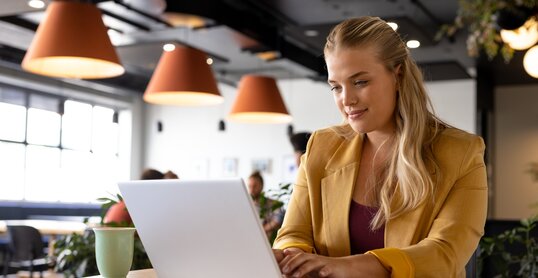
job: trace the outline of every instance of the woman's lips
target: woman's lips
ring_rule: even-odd
[[[365,112],[369,109],[358,109],[360,110],[355,110],[348,112],[347,113],[348,119],[351,120],[355,120],[359,118],[363,115],[365,114]]]

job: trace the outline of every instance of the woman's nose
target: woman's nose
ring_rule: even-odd
[[[350,106],[356,104],[357,102],[356,96],[349,90],[345,88],[343,88],[341,94],[342,98],[342,102],[344,106]]]

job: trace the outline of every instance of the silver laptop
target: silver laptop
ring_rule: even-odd
[[[225,180],[201,180],[197,181],[177,180],[151,180],[124,182],[119,183],[119,188],[140,237],[152,264],[159,278],[202,277],[245,277],[278,278],[282,277],[250,197],[241,179],[227,179]]]

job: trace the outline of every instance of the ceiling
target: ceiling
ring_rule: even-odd
[[[160,57],[163,43],[174,42],[188,45],[201,49],[214,59],[213,69],[218,81],[235,86],[242,75],[250,73],[265,74],[279,79],[292,78],[309,78],[322,81],[326,79],[322,53],[326,35],[333,26],[346,18],[364,15],[374,15],[399,24],[398,31],[404,39],[418,39],[422,43],[418,49],[411,49],[411,53],[423,70],[427,80],[442,80],[470,78],[474,75],[475,61],[466,55],[464,32],[460,32],[451,40],[445,39],[437,43],[432,39],[441,25],[452,21],[456,14],[458,1],[416,0],[191,0],[117,0],[111,1],[93,0],[102,12],[105,24],[112,30],[110,36],[127,71],[123,76],[95,81],[99,83],[122,87],[139,92],[143,92]],[[0,66],[18,67],[38,25],[43,17],[44,9],[37,10],[28,6],[24,0],[1,0],[0,5]],[[192,14],[202,16],[206,22],[206,27],[193,29],[174,25],[164,16],[170,13]],[[261,60],[255,53],[269,50],[279,52],[279,58],[268,61]]]

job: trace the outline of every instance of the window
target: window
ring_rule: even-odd
[[[60,124],[61,116],[57,112],[53,112],[34,108],[28,108],[27,140],[29,144],[35,144],[53,146],[59,146],[60,142]]]
[[[0,165],[3,173],[0,177],[0,200],[21,200],[55,202],[95,202],[97,198],[106,196],[117,191],[116,186],[117,181],[129,176],[128,159],[120,157],[119,145],[120,131],[131,129],[121,128],[118,118],[117,112],[112,108],[76,100],[65,100],[58,97],[36,93],[4,88],[0,87]],[[130,142],[130,134],[122,134],[122,138],[127,138]]]
[[[25,147],[23,144],[0,142],[0,165],[0,169],[2,169],[2,173],[0,176],[0,190],[2,199],[11,200],[21,200],[24,196],[24,181],[25,175],[24,171],[25,159]]]
[[[25,138],[26,112],[26,107],[23,106],[0,102],[0,139],[21,142],[23,142]]]
[[[26,147],[25,190],[25,199],[33,201],[62,201],[57,198],[57,194],[60,192],[58,178],[60,162],[60,149],[51,147],[41,146],[29,145]]]
[[[62,143],[63,147],[76,150],[87,151],[91,149],[92,116],[92,106],[89,104],[69,100],[65,102],[63,119],[62,124]]]

